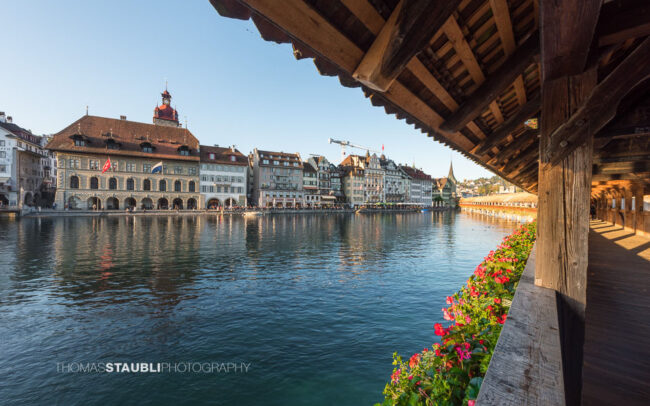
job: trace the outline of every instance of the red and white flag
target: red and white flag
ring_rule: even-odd
[[[102,170],[102,174],[109,170],[111,167],[110,157],[108,157],[107,160],[103,166]]]

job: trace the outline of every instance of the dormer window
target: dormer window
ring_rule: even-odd
[[[179,147],[178,150],[179,155],[185,156],[189,156],[190,154],[190,150],[188,146],[182,145],[184,146]]]
[[[235,162],[236,161],[236,157],[234,155],[230,156],[230,158],[231,162]]]
[[[79,134],[75,134],[70,137],[71,139],[72,137],[74,144],[74,146],[84,147],[85,146],[89,143],[87,139],[88,138],[83,135]]]
[[[210,153],[209,155],[209,159],[212,160],[216,159],[215,158],[215,154],[214,153]]]
[[[106,145],[107,149],[115,150],[119,150],[120,146],[120,144],[116,142],[116,141],[112,139],[108,139],[107,141],[106,139]]]
[[[146,142],[141,144],[140,144],[142,152],[147,153],[153,153],[153,147],[150,143]]]

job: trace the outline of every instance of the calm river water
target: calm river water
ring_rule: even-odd
[[[392,352],[408,356],[435,341],[432,324],[440,322],[445,296],[457,290],[487,253],[517,224],[467,212],[395,215],[272,215],[256,218],[205,216],[23,219],[18,221],[0,220],[0,404],[123,405],[193,405],[201,403],[220,405],[367,405],[382,400],[381,392],[392,371]],[[56,371],[59,362],[101,363],[110,362],[187,362],[251,364],[247,373],[65,373]]]

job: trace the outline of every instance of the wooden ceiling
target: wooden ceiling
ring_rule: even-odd
[[[574,27],[568,20],[554,36],[584,36],[591,47],[569,50],[567,60],[540,67],[539,0],[209,0],[221,15],[245,20],[251,18],[265,40],[292,44],[296,59],[312,58],[321,75],[337,76],[344,87],[360,87],[371,103],[394,115],[495,173],[533,193],[537,190],[539,149],[538,130],[523,125],[527,119],[539,116],[541,73],[548,80],[576,69],[596,68],[599,83],[594,92],[602,92],[606,105],[591,97],[568,122],[554,131],[552,141],[542,152],[546,161],[562,159],[579,143],[594,133],[594,182],[606,182],[635,172],[644,181],[650,171],[650,84],[645,82],[631,90],[624,85],[617,88],[616,81],[635,80],[644,72],[650,73],[646,36],[650,34],[650,3],[646,0],[618,0],[604,2],[589,0],[576,5],[580,12],[594,14],[595,27]]]

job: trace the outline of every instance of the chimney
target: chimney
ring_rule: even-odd
[[[231,150],[234,154],[235,150],[235,145],[232,145],[231,148]]]
[[[6,122],[9,123],[13,123],[13,120],[11,116],[7,116],[6,118]]]
[[[219,145],[218,144],[214,144],[214,147],[219,147]]]
[[[0,112],[0,122],[6,122],[6,119],[5,112]]]
[[[124,115],[120,115],[120,120],[125,120],[128,118]]]

